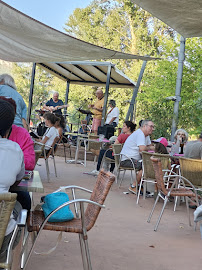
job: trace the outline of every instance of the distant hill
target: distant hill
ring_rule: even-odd
[[[0,74],[5,73],[12,74],[12,70],[13,64],[12,62],[8,62],[6,61],[0,60]]]

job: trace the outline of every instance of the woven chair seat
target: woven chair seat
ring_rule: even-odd
[[[170,196],[184,196],[195,197],[195,195],[192,190],[184,188],[173,188],[171,192]],[[168,191],[169,191],[169,189],[165,189]]]
[[[47,222],[43,229],[46,230],[58,231],[67,232],[78,233],[82,233],[82,228],[81,219],[79,218],[74,218],[73,220],[65,222]],[[28,225],[28,231],[31,232],[36,231],[38,232],[40,228],[40,227],[45,219],[43,211],[39,210],[35,210],[30,212],[27,223]],[[86,225],[87,230],[88,232],[88,229]]]
[[[119,169],[120,170],[134,170],[134,168],[128,167],[124,167],[120,166]]]

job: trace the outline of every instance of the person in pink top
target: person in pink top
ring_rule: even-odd
[[[22,149],[24,156],[25,169],[28,170],[34,170],[35,164],[35,159],[34,144],[32,140],[30,135],[27,130],[21,127],[15,126],[17,125],[12,125],[12,129],[11,133],[9,137],[9,140],[16,142],[19,144],[21,149]]]

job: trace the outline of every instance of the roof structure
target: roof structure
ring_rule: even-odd
[[[174,29],[185,38],[198,37],[202,37],[202,0],[130,0],[149,12],[156,17]]]
[[[37,65],[48,71],[50,73],[56,76],[65,81],[69,81],[72,84],[86,85],[95,86],[106,86],[108,68],[111,64],[110,87],[123,88],[134,88],[136,83],[129,79],[128,77],[115,67],[115,65],[109,62],[81,61],[73,61],[71,62],[49,63],[48,62],[42,63],[38,63]]]
[[[12,62],[33,62],[37,63],[48,62],[77,61],[95,60],[102,59],[127,59],[152,60],[157,59],[147,56],[143,56],[128,54],[108,49],[91,44],[83,41],[61,32],[39,22],[6,4],[0,0],[0,59]]]

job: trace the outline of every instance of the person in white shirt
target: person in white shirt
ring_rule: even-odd
[[[15,113],[14,108],[10,103],[4,100],[0,100],[0,170],[1,174],[0,181],[0,193],[7,193],[12,185],[17,184],[23,177],[25,173],[24,160],[23,152],[20,147],[17,143],[7,139],[9,136],[13,122],[15,117]],[[2,246],[0,252],[0,262],[4,261],[7,253],[7,249],[12,235],[12,231],[15,229],[16,221],[22,207],[18,201],[17,201],[12,214],[11,215],[7,228]],[[16,241],[15,244],[16,245],[18,241]]]
[[[36,139],[38,141],[44,144],[45,144],[45,150],[49,150],[53,143],[55,138],[60,136],[59,135],[57,128],[55,128],[55,126],[56,122],[60,120],[56,115],[48,112],[46,113],[45,113],[43,117],[44,117],[45,121],[45,125],[49,127],[48,128],[44,134],[42,138],[42,140]]]
[[[133,166],[130,159],[133,161],[135,168],[138,172],[137,177],[137,183],[139,184],[142,174],[142,162],[140,162],[141,158],[141,152],[144,151],[154,150],[154,146],[151,145],[151,141],[149,135],[151,135],[154,129],[154,124],[152,121],[148,120],[143,120],[140,128],[136,131],[131,134],[126,140],[121,152],[122,155],[121,164],[122,167],[133,167]],[[132,193],[136,194],[136,189],[135,182],[129,189]]]
[[[116,104],[115,100],[112,100],[112,98],[109,102],[109,107],[110,107],[107,113],[106,121],[105,124],[113,125],[115,128],[118,124],[119,120],[119,110],[116,106]]]

